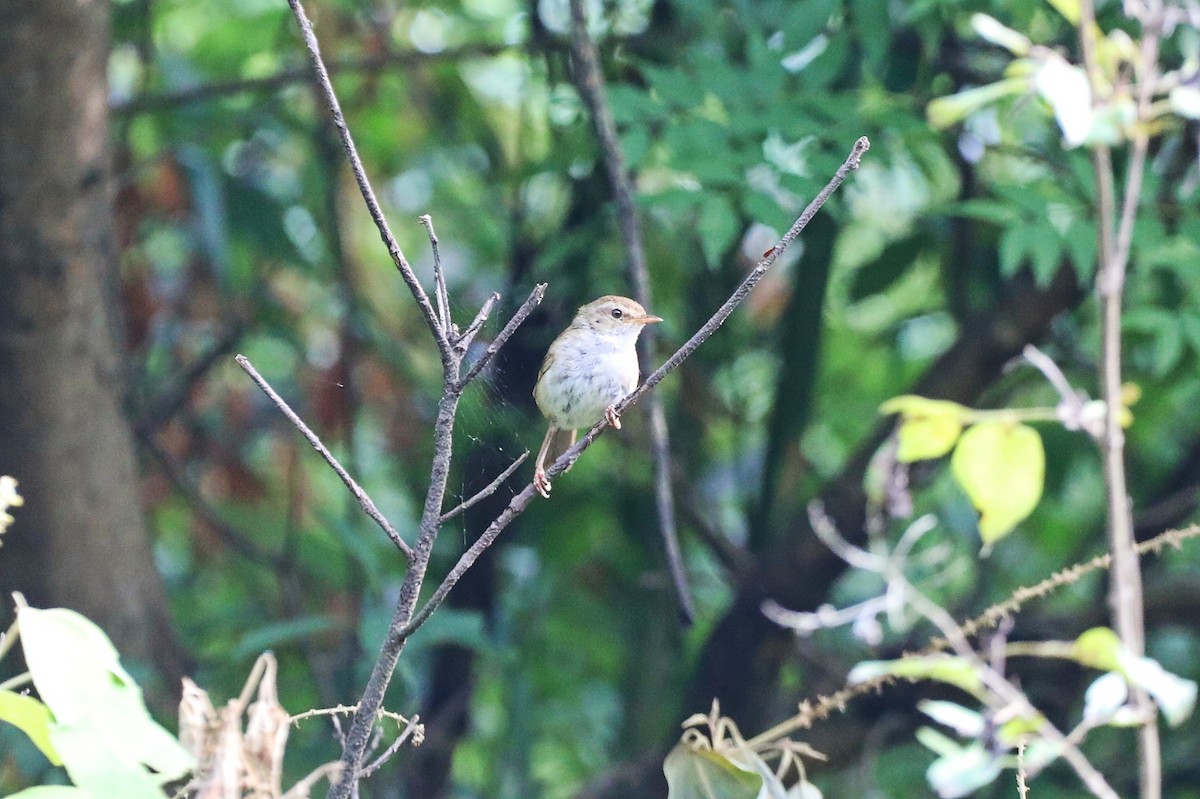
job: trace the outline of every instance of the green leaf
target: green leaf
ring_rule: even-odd
[[[15,726],[24,732],[53,765],[60,766],[62,762],[50,741],[49,730],[53,718],[48,708],[37,699],[10,691],[0,691],[0,721],[4,721]]]
[[[1196,682],[1178,676],[1167,671],[1154,659],[1147,657],[1130,657],[1124,660],[1124,672],[1129,680],[1138,685],[1150,695],[1159,707],[1170,727],[1178,727],[1190,716],[1196,704],[1198,687]]]
[[[904,395],[887,400],[880,407],[881,414],[901,414],[901,423],[897,433],[899,445],[897,455],[898,461],[906,463],[940,457],[949,452],[958,440],[971,410],[951,401],[935,400],[913,395]]]
[[[944,754],[932,763],[926,773],[930,785],[942,799],[956,799],[964,797],[993,782],[1003,772],[1003,761],[980,742],[974,742],[952,753]]]
[[[1120,657],[1123,647],[1119,637],[1113,630],[1103,627],[1096,627],[1083,632],[1074,642],[1072,652],[1074,659],[1081,664],[1104,671],[1120,671]]]
[[[681,742],[673,749],[664,762],[663,770],[668,784],[668,799],[756,799],[764,783],[759,775],[743,769],[721,754],[708,750],[694,749]]]
[[[971,16],[971,26],[979,36],[989,42],[1005,48],[1017,56],[1026,56],[1032,47],[1032,42],[1024,35],[1002,24],[995,18],[983,13],[977,13]]]
[[[171,735],[150,718],[138,686],[119,663],[117,652],[105,634],[84,616],[67,609],[42,610],[22,606],[17,613],[25,658],[38,693],[56,719],[49,729],[50,740],[75,784],[101,795],[161,799],[160,785],[183,776],[194,766],[192,757]]]
[[[909,679],[928,679],[956,686],[976,696],[982,689],[982,678],[971,663],[956,656],[941,653],[924,656],[914,656],[888,661],[863,661],[853,668],[846,680],[851,684],[857,684],[886,674]]]
[[[1035,508],[1042,494],[1045,470],[1045,457],[1041,437],[1032,427],[1012,421],[988,421],[974,425],[962,435],[952,458],[952,471],[980,515],[979,531],[986,547],[1007,534]]]
[[[1030,85],[1030,80],[1024,76],[1006,79],[984,86],[968,89],[949,96],[938,98],[930,102],[927,108],[927,118],[932,126],[939,129],[944,129],[961,121],[978,110],[1003,98],[1024,93]]]

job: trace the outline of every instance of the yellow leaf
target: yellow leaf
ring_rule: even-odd
[[[942,400],[935,400],[913,395],[905,395],[890,399],[882,404],[880,409],[883,414],[900,413],[901,423],[897,431],[898,441],[897,459],[904,463],[941,457],[950,451],[958,440],[970,410],[959,404]]]
[[[988,546],[1006,535],[1032,512],[1042,494],[1045,468],[1045,455],[1040,435],[1031,427],[1011,421],[988,421],[974,425],[962,435],[952,458],[952,471],[980,515],[978,526],[983,543]]]

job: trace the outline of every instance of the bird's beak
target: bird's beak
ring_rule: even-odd
[[[663,322],[663,318],[653,315],[646,315],[636,319],[635,321],[641,324],[654,324]]]

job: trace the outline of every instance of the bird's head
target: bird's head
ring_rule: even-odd
[[[572,323],[572,327],[587,329],[601,335],[611,336],[619,338],[635,340],[644,326],[663,321],[660,317],[648,314],[638,302],[622,296],[606,295],[583,306],[578,310]]]

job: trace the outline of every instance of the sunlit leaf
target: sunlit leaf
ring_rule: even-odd
[[[1194,86],[1186,85],[1174,87],[1169,93],[1168,100],[1171,108],[1174,112],[1187,119],[1200,119],[1200,89]]]
[[[1133,657],[1123,658],[1123,671],[1128,679],[1138,685],[1150,695],[1158,706],[1170,727],[1176,727],[1183,723],[1192,713],[1196,704],[1198,687],[1196,682],[1182,678],[1166,670],[1154,659],[1147,657]]]
[[[978,35],[987,41],[1005,48],[1017,56],[1025,56],[1032,47],[1032,42],[1024,35],[1004,25],[993,17],[982,13],[977,13],[971,16],[971,26]]]
[[[1048,4],[1060,13],[1067,21],[1073,25],[1078,25],[1080,20],[1080,7],[1079,0],[1047,0]]]
[[[970,662],[956,656],[945,654],[933,654],[924,656],[914,656],[888,661],[865,661],[857,664],[850,672],[846,680],[853,685],[885,675],[911,679],[929,679],[953,685],[973,694],[978,694],[982,687],[982,681],[978,672]]]
[[[1038,92],[1052,108],[1067,147],[1076,147],[1086,142],[1094,124],[1090,85],[1087,75],[1083,69],[1068,62],[1060,56],[1050,55],[1043,60],[1035,74],[1034,83]]]
[[[1081,664],[1104,671],[1120,671],[1120,657],[1123,651],[1123,646],[1117,634],[1111,629],[1104,627],[1096,627],[1088,630],[1077,637],[1072,648],[1072,655]]]
[[[161,798],[161,784],[183,776],[194,764],[191,756],[174,737],[150,718],[138,686],[119,663],[117,652],[100,628],[76,612],[65,609],[42,610],[22,606],[18,613],[23,650],[35,687],[56,720],[49,728],[50,739],[75,784],[106,796]]]
[[[1007,534],[1033,511],[1042,495],[1045,467],[1045,455],[1040,435],[1028,425],[1007,421],[987,421],[974,425],[962,435],[951,461],[953,474],[980,515],[979,532],[986,547]]]
[[[1003,763],[997,755],[991,752],[981,743],[973,743],[953,753],[941,756],[927,769],[926,776],[930,785],[941,799],[956,799],[970,794],[994,781],[1003,772]]]
[[[63,764],[50,741],[49,730],[53,718],[48,708],[36,698],[5,690],[0,692],[0,720],[13,725],[22,730],[54,766]]]
[[[958,440],[971,409],[949,401],[930,399],[914,395],[904,395],[887,400],[879,407],[882,414],[901,414],[901,423],[897,432],[898,442],[897,460],[904,463],[940,457],[950,451]]]
[[[1026,77],[1005,78],[995,83],[965,90],[949,96],[938,98],[930,102],[926,110],[928,121],[934,128],[943,129],[962,121],[973,113],[989,105],[1007,97],[1022,94],[1030,87],[1030,82]]]
[[[922,700],[917,704],[918,709],[936,722],[953,730],[962,737],[977,737],[983,734],[986,727],[985,718],[978,712],[953,702],[938,700]]]
[[[755,773],[743,769],[722,755],[710,750],[694,749],[681,742],[673,749],[664,762],[663,770],[668,784],[668,799],[756,799],[763,784],[762,778]]]

